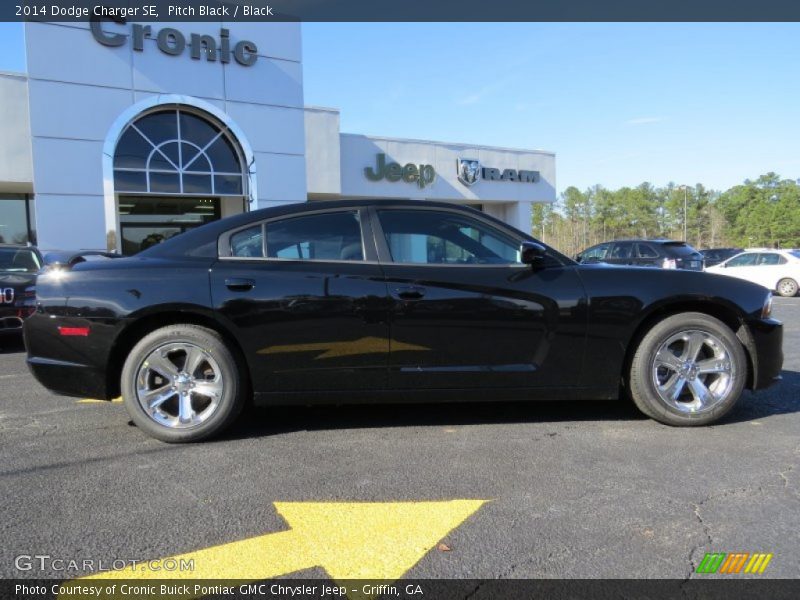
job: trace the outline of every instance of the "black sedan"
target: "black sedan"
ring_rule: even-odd
[[[121,395],[133,421],[148,434],[168,442],[195,441],[220,432],[233,421],[246,403],[283,404],[455,401],[609,399],[627,396],[648,416],[670,425],[699,425],[713,422],[733,408],[745,388],[762,389],[776,380],[782,365],[782,324],[770,317],[771,295],[765,288],[737,279],[689,271],[578,264],[527,235],[476,210],[442,203],[409,201],[332,201],[271,208],[227,218],[182,234],[133,257],[77,264],[73,269],[43,273],[36,285],[36,313],[24,323],[29,366],[41,383],[60,394],[109,399]]]

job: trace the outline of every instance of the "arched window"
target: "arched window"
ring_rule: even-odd
[[[201,195],[243,195],[245,191],[243,162],[235,140],[227,129],[192,112],[181,109],[168,109],[148,113],[129,124],[123,132],[117,145],[114,157],[114,179],[116,192],[131,193]]]

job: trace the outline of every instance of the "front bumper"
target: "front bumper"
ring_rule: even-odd
[[[770,386],[780,379],[780,374],[783,363],[783,325],[780,321],[770,318],[765,319],[755,319],[747,323],[747,335],[746,345],[751,356],[753,367],[751,389],[755,390],[764,389]]]

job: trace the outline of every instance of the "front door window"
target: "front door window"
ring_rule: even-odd
[[[520,264],[519,243],[500,232],[478,221],[460,214],[428,210],[424,211],[380,210],[378,215],[393,262],[403,263],[459,265],[470,264]]]

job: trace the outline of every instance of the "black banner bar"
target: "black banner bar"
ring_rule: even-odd
[[[0,597],[24,600],[121,600],[188,600],[192,598],[214,599],[325,600],[364,598],[379,600],[491,600],[517,599],[568,600],[673,600],[794,600],[800,596],[800,580],[761,579],[738,576],[681,580],[648,580],[638,579],[616,580],[521,580],[517,579],[487,580],[426,580],[404,579],[395,581],[303,579],[285,579],[255,582],[230,580],[0,580]]]
[[[707,22],[800,21],[800,2],[794,0],[636,0],[308,0],[3,0],[0,4],[0,21],[37,20],[59,22],[73,22],[86,21],[93,17],[120,16],[132,21],[202,21],[213,22],[224,20],[229,22],[244,21],[273,22],[288,21],[349,22],[555,22],[659,22],[688,21]]]

